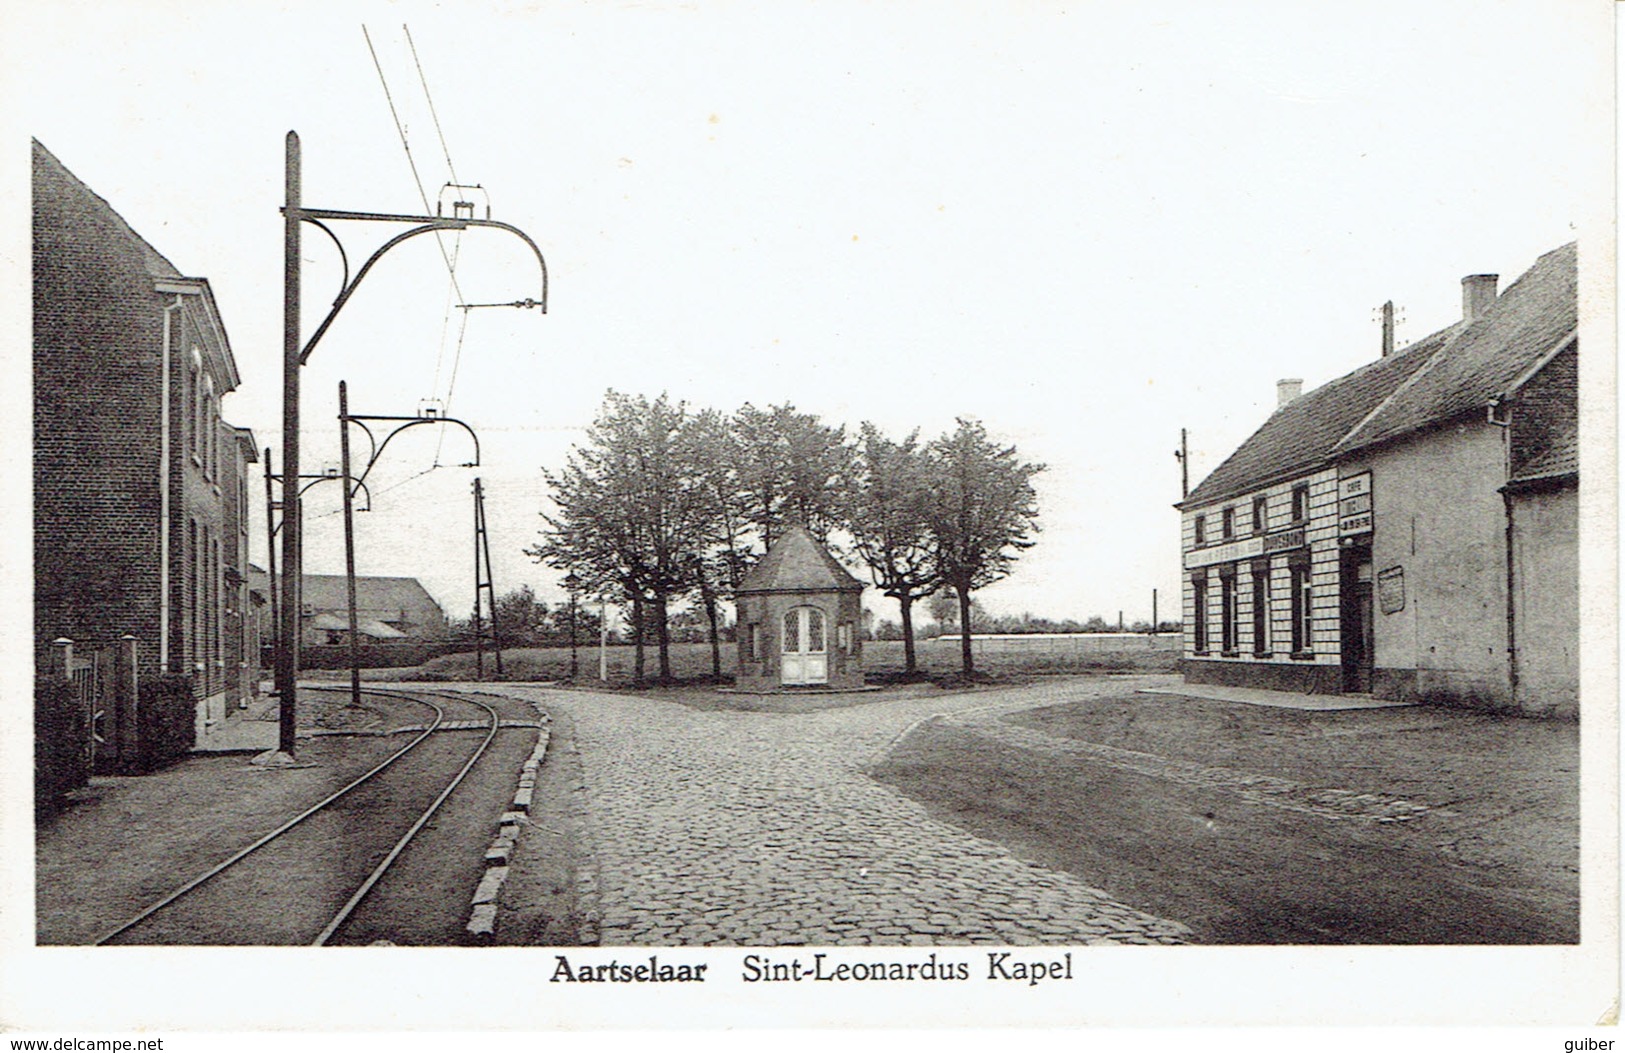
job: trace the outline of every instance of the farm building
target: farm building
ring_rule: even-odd
[[[863,687],[862,644],[857,628],[860,623],[863,584],[835,560],[803,526],[789,528],[737,588],[738,670],[736,685],[740,690],[757,691],[815,687],[854,689]]]
[[[363,639],[374,642],[441,642],[447,637],[447,622],[443,610],[417,579],[408,577],[358,577],[356,581],[358,631]],[[308,645],[342,644],[348,641],[348,595],[345,575],[303,575],[301,589],[301,643]]]
[[[210,285],[204,278],[185,276],[36,140],[32,145],[33,387],[35,650],[41,664],[60,638],[83,653],[108,648],[125,635],[134,638],[138,681],[170,673],[189,677],[202,737],[243,697],[246,532],[245,464],[252,459],[252,436],[221,421],[221,402],[239,383],[238,371]]]
[[[1383,699],[1432,701],[1543,714],[1575,714],[1578,694],[1578,435],[1576,245],[1550,251],[1499,296],[1495,274],[1464,278],[1462,320],[1401,350],[1385,345],[1382,358],[1305,394],[1283,381],[1279,407],[1268,421],[1181,502],[1186,680],[1298,691],[1368,693]]]

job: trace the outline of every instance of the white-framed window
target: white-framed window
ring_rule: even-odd
[[[1307,561],[1294,561],[1290,567],[1291,597],[1291,646],[1294,655],[1309,655],[1312,651],[1312,619],[1313,593],[1311,567]]]
[[[1207,578],[1204,572],[1192,578],[1193,594],[1193,651],[1198,654],[1208,653],[1208,619],[1207,605],[1208,601]]]
[[[1221,608],[1221,652],[1226,655],[1235,655],[1238,649],[1239,629],[1239,598],[1238,577],[1235,566],[1231,565],[1220,570]]]
[[[1270,654],[1269,564],[1267,560],[1259,560],[1252,565],[1252,616],[1253,652],[1256,657]]]

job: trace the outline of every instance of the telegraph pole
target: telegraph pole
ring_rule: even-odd
[[[482,527],[480,510],[480,481],[477,476],[473,484],[474,503],[474,585],[473,626],[477,655],[477,680],[483,680],[484,660],[484,638],[481,617],[481,603],[482,577],[479,542]]]
[[[1180,449],[1175,452],[1176,459],[1180,460],[1182,481],[1181,492],[1182,500],[1189,496],[1188,444],[1187,439],[1187,430],[1182,428],[1180,434]]]
[[[480,618],[481,591],[485,590],[489,596],[490,623],[496,675],[500,678],[504,673],[498,621],[497,602],[489,552],[489,541],[485,514],[481,479],[476,477],[473,483],[474,509],[474,546],[475,580],[474,624],[477,647],[477,671],[479,679],[483,679],[484,658],[483,641]]]

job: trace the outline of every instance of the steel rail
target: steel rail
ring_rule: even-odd
[[[323,946],[349,918],[399,856],[460,784],[472,768],[483,756],[495,738],[500,727],[501,719],[495,708],[482,701],[442,692],[421,692],[421,693],[478,705],[490,714],[491,722],[484,740],[451,781],[428,808],[397,842],[386,856],[316,938],[312,941],[311,946]],[[386,697],[399,697],[386,692],[371,692]]]
[[[383,771],[429,737],[444,722],[445,710],[434,702],[405,695],[383,695],[406,699],[428,707],[435,712],[434,722],[408,744],[366,773],[257,840],[94,941],[95,946],[103,945],[164,909],[300,824]],[[327,688],[308,688],[312,690],[338,690]],[[381,692],[367,692],[371,694],[385,694]]]

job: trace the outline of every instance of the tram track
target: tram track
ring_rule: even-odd
[[[378,901],[380,887],[420,840],[472,771],[487,757],[504,726],[502,715],[486,700],[434,690],[392,691],[368,688],[366,696],[423,707],[434,714],[406,744],[357,777],[100,936],[95,944],[327,944],[371,941],[393,929]],[[357,932],[351,921],[359,914],[371,914]],[[474,710],[482,719],[463,719]]]

